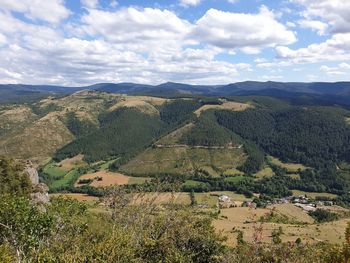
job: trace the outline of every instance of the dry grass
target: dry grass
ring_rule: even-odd
[[[53,112],[43,117],[28,124],[16,133],[0,140],[0,154],[4,153],[14,158],[32,159],[34,161],[41,162],[52,156],[55,151],[73,140],[75,138],[72,134],[60,119],[58,113]]]
[[[90,185],[90,186],[97,187],[104,187],[114,185],[124,185],[128,184],[130,177],[124,175],[120,173],[111,172],[103,170],[95,173],[91,173],[80,176],[78,180],[75,184],[75,186],[81,186],[78,182],[79,180],[86,179],[92,179],[94,180]],[[94,179],[97,177],[101,177],[102,179],[101,181],[95,180]]]
[[[120,101],[116,103],[116,104],[109,108],[109,111],[113,111],[119,108],[125,107],[136,108],[140,110],[142,112],[150,114],[159,114],[159,112],[156,108],[155,106],[158,106],[163,104],[167,101],[169,100],[166,99],[153,97],[143,96],[123,96]]]
[[[195,111],[195,114],[198,116],[203,112],[210,109],[230,110],[235,111],[243,111],[249,108],[250,108],[254,107],[250,104],[246,103],[242,103],[229,101],[230,102],[224,102],[223,104],[219,105],[205,105]]]
[[[126,107],[131,108],[135,108],[139,110],[144,113],[151,114],[159,114],[159,111],[151,104],[147,102],[139,100],[127,100],[119,102],[113,106],[108,110],[113,111],[120,108]]]
[[[345,119],[347,124],[350,124],[350,117],[348,117]]]
[[[83,161],[84,155],[80,154],[76,156],[75,157],[69,158],[63,160],[59,163],[58,164],[59,167],[65,171],[67,171],[67,172],[74,168],[78,166],[86,164]]]
[[[307,169],[309,168],[301,164],[293,163],[284,163],[282,162],[277,158],[270,156],[268,158],[270,162],[276,165],[286,169],[290,172],[298,172],[300,170],[302,171]]]
[[[188,193],[177,192],[175,193],[146,193],[141,195],[143,196],[135,196],[135,203],[138,204],[146,202],[152,202],[156,204],[162,204],[173,203],[177,204],[188,205],[191,203],[190,198]]]
[[[260,179],[266,177],[272,177],[274,174],[273,170],[269,167],[266,167],[264,168],[257,173],[256,172],[255,177],[259,178]]]
[[[63,197],[73,199],[82,202],[95,202],[99,201],[99,199],[98,197],[90,196],[86,194],[72,193],[58,193],[56,194],[50,194],[50,197]]]
[[[322,241],[333,243],[339,243],[344,241],[344,234],[348,220],[349,219],[344,219],[332,222],[320,224],[313,223],[313,219],[300,209],[291,204],[275,205],[277,212],[279,213],[288,216],[288,218],[297,220],[307,223],[305,224],[289,224],[267,223],[262,223],[262,242],[271,243],[271,235],[272,231],[281,227],[284,233],[281,237],[283,242],[294,242],[299,236],[304,243],[312,243]],[[269,207],[265,209],[253,209],[240,207],[236,208],[222,209],[220,214],[221,218],[214,221],[215,228],[219,231],[223,231],[228,237],[228,245],[236,245],[237,233],[232,230],[239,230],[243,231],[245,241],[252,241],[255,230],[254,227],[261,225],[257,221],[260,217],[270,212],[273,207]]]

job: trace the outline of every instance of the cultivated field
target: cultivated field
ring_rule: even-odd
[[[98,197],[90,196],[85,194],[73,193],[60,193],[56,194],[50,194],[50,197],[63,197],[73,199],[82,202],[90,202],[88,203],[94,202],[98,202],[99,200],[99,198]]]
[[[291,204],[283,204],[263,209],[252,209],[244,207],[234,208],[222,209],[218,220],[215,220],[214,225],[218,231],[222,230],[229,237],[228,244],[235,245],[237,236],[237,230],[243,231],[244,240],[252,241],[254,233],[257,227],[262,227],[262,242],[272,243],[271,235],[272,231],[282,226],[283,233],[281,237],[284,242],[288,241],[293,242],[300,237],[304,243],[307,242],[311,243],[321,241],[336,243],[340,243],[344,241],[344,234],[348,219],[343,219],[327,223],[316,224],[313,219],[300,209]],[[259,218],[270,212],[273,207],[276,207],[276,211],[280,214],[285,215],[289,218],[297,221],[304,222],[303,224],[262,223],[257,222]]]
[[[70,158],[69,158],[62,160],[59,164],[58,162],[58,167],[63,170],[67,172],[77,167],[86,165],[87,164],[83,161],[84,155],[80,154],[74,157]]]
[[[114,185],[123,185],[130,184],[143,183],[148,179],[146,178],[135,178],[123,175],[124,174],[102,170],[97,172],[85,174],[79,177],[75,184],[76,187],[83,185],[78,183],[80,179],[81,180],[91,179],[94,181],[90,183],[90,186],[97,187],[104,187]],[[96,179],[98,178],[102,178],[100,180]]]

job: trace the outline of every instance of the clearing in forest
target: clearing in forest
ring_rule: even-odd
[[[195,113],[198,117],[203,112],[210,109],[225,110],[239,111],[243,111],[249,108],[253,108],[253,106],[252,105],[247,103],[242,103],[229,101],[224,103],[220,105],[205,105],[195,111]]]

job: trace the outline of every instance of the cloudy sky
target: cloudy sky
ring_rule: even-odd
[[[82,85],[100,82],[130,82],[156,84],[169,81],[197,84],[220,84],[247,80],[302,81],[332,81],[349,80],[350,72],[350,0],[160,0],[156,1],[136,0],[0,0],[0,83],[52,84],[63,85]]]

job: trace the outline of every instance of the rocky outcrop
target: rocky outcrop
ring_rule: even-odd
[[[31,198],[33,202],[33,203],[37,204],[42,205],[48,204],[50,202],[50,198],[48,193],[49,189],[47,185],[39,182],[39,175],[37,170],[32,166],[31,162],[27,162],[25,172],[27,173],[32,184],[32,189]]]

